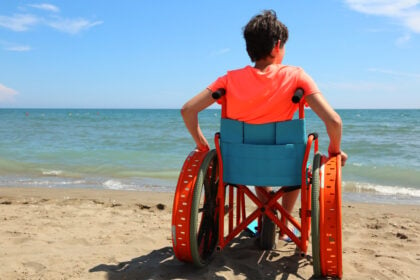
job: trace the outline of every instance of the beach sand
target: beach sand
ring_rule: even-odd
[[[309,259],[300,257],[295,251],[295,245],[278,241],[276,250],[268,251],[259,250],[254,243],[254,239],[242,234],[220,253],[216,253],[215,258],[207,267],[200,269],[180,262],[174,258],[171,239],[171,215],[173,194],[165,193],[84,189],[14,188],[4,188],[0,189],[0,279],[224,279],[311,279],[313,270]],[[343,279],[420,279],[420,205],[398,205],[361,204],[343,202]]]

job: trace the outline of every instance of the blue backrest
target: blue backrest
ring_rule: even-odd
[[[246,123],[234,120],[221,118],[220,141],[223,164],[223,179],[226,183],[260,186],[292,186],[301,185],[301,173],[306,144],[305,119],[296,119],[288,121],[256,125]]]

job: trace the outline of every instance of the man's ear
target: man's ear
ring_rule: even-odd
[[[274,56],[278,51],[279,53],[280,48],[281,40],[278,40],[273,48],[271,52],[271,56]]]

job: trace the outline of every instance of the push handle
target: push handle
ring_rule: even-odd
[[[212,93],[212,94],[213,99],[217,99],[216,100],[220,98],[226,94],[226,90],[224,88],[220,88],[218,89]]]
[[[301,100],[303,96],[304,92],[305,91],[301,88],[297,88],[292,98],[292,102],[295,103],[299,103]]]

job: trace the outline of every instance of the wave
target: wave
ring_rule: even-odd
[[[411,197],[416,198],[420,198],[420,189],[410,187],[398,186],[391,186],[374,184],[370,183],[358,182],[353,182],[343,182],[342,185],[343,191],[349,192],[362,193],[368,193],[388,196]]]
[[[106,164],[93,165],[87,165],[60,164],[25,162],[15,160],[0,158],[0,176],[31,177],[58,177],[72,179],[79,179],[89,177],[113,177],[122,179],[139,178],[145,178],[168,179],[176,180],[181,169],[165,169],[151,170],[149,166],[130,166]]]
[[[106,181],[102,184],[104,188],[115,190],[120,190],[127,189],[128,186],[119,181],[111,179]]]
[[[415,189],[419,188],[420,176],[419,168],[415,166],[395,166],[390,163],[388,165],[382,166],[375,163],[373,158],[371,163],[360,163],[356,162],[347,164],[342,170],[343,174],[343,181],[356,182],[364,182],[372,185],[389,186],[401,186]]]
[[[61,170],[43,170],[42,173],[42,175],[51,176],[59,176],[63,174],[63,171]]]
[[[148,165],[138,166],[132,165],[128,166],[107,164],[108,165],[56,165],[43,163],[25,162],[0,158],[0,186],[26,186],[99,188],[129,190],[163,190],[174,191],[179,174],[180,169],[163,169],[148,170]],[[420,174],[417,169],[409,168],[399,168],[387,166],[383,167],[377,167],[356,162],[348,164],[343,170],[343,192],[362,195],[371,194],[375,196],[387,197],[391,199],[420,199]]]

